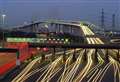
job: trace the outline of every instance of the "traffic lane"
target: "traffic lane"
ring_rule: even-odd
[[[18,80],[22,79],[21,80],[25,78],[21,77],[23,78],[19,77],[22,73],[22,75],[23,77],[23,74],[25,75],[26,73],[27,72],[24,73],[23,72],[21,73],[12,81],[15,82],[13,81],[18,79]],[[35,64],[35,61],[37,63],[40,58],[36,58],[37,59],[33,60]],[[34,69],[32,68],[34,67],[30,68],[28,69]],[[70,52],[71,50],[70,51],[68,50],[67,52]],[[29,67],[28,65],[27,67]],[[28,71],[27,69],[26,71]],[[60,53],[61,53],[61,52],[60,51]],[[32,62],[32,64],[33,64],[33,63]],[[24,69],[24,71],[25,71],[25,70]],[[27,76],[24,76],[25,77]]]
[[[32,82],[36,81],[38,78],[41,77],[40,80],[42,80],[42,78],[45,76],[43,75],[41,78],[42,73],[44,72],[45,70],[41,72],[40,70],[40,71],[34,74],[28,78],[27,78],[27,80],[25,80],[25,82],[30,82],[31,80],[31,78],[35,80],[32,80]],[[39,69],[40,69],[40,67],[44,67],[44,66],[38,66]],[[60,74],[58,74],[59,72],[57,74],[58,76],[60,76]],[[72,50],[68,51],[68,53]],[[57,80],[57,79],[54,79],[54,80]],[[51,79],[52,81],[53,79]],[[62,69],[60,70],[61,71]],[[49,65],[51,65],[49,64]],[[59,52],[58,52],[59,53]],[[63,66],[63,65],[62,65]],[[63,68],[63,67],[62,67]],[[53,78],[54,78],[54,77]]]
[[[36,81],[43,73],[46,69],[43,70],[38,72],[34,74],[25,80],[25,82],[36,82]],[[42,76],[41,78],[43,78]]]

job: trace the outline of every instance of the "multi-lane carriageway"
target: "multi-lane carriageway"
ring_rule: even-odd
[[[42,62],[37,62],[43,58],[40,57],[32,61],[19,75],[12,80],[12,82],[119,82],[120,80],[120,66],[119,62],[114,59],[111,55],[116,55],[116,49],[112,50],[111,49],[109,54],[108,52],[108,60],[110,60],[106,62],[106,61],[103,57],[105,54],[105,49],[99,49],[99,52],[96,53],[97,55],[98,62],[96,63],[93,58],[93,57],[95,54],[95,49],[87,49],[87,52],[84,51],[86,50],[84,49],[78,48],[76,49],[80,50],[77,55],[76,59],[74,62],[72,61],[73,57],[74,50],[66,51],[66,55],[68,53],[70,54],[66,57],[66,61],[64,62],[62,62],[63,58],[64,58],[62,54],[56,57],[54,61],[49,62],[48,64],[42,65]],[[105,45],[104,41],[103,43],[99,38],[86,38],[88,44],[92,44],[95,46],[96,44],[100,44]],[[94,33],[86,26],[81,26],[82,29],[85,35],[94,35]],[[84,56],[84,53],[88,54],[87,55],[87,61],[85,61],[83,60]],[[51,54],[49,54],[45,56],[49,56]],[[38,65],[38,67],[35,66]],[[101,45],[96,45],[99,46]],[[40,66],[41,65],[43,66]]]
[[[57,56],[56,56],[55,60],[49,62],[44,64],[41,63],[44,63],[39,61],[43,58],[40,57],[35,59],[27,65],[21,73],[11,81],[14,82],[50,82],[48,81],[55,82],[92,82],[119,82],[120,80],[120,65],[112,56],[112,55],[116,55],[117,50],[114,50],[117,49],[119,49],[119,46],[116,47],[116,45],[109,45],[106,47],[112,47],[114,46],[115,49],[111,50],[110,49],[110,54],[109,52],[108,57],[109,61],[107,63],[104,57],[106,51],[102,48],[104,47],[105,49],[104,43],[98,38],[92,38],[88,37],[86,39],[89,45],[85,46],[86,45],[73,45],[70,47],[78,47],[82,46],[86,47],[90,46],[92,47],[99,46],[99,48],[101,47],[102,49],[98,49],[100,50],[95,54],[97,54],[97,58],[98,62],[94,61],[95,49],[86,49],[77,48],[76,52],[77,51],[79,50],[79,51],[75,58],[75,61],[73,61],[73,56],[74,50],[72,50],[66,51],[66,54],[68,54],[66,58],[66,61],[63,61],[63,57],[64,58],[62,54],[64,54],[64,52],[56,52],[56,54],[61,54]],[[84,26],[80,26],[82,29],[85,35],[94,35],[94,34],[88,27]],[[46,57],[50,57],[53,55],[51,54],[46,54]],[[85,53],[87,54],[86,61],[84,59]],[[102,46],[100,45],[95,45],[98,44],[102,44]],[[66,47],[64,44],[63,46],[66,48]],[[37,46],[35,45],[34,45],[32,46]],[[45,46],[44,44],[43,46]],[[50,47],[49,45],[48,47]]]
[[[112,82],[116,80],[118,82],[119,67],[119,63],[110,56],[109,57],[109,62],[106,62],[101,56],[99,52],[97,53],[98,59],[97,57],[98,61],[97,63],[93,60],[94,52],[95,54],[95,49],[87,49],[87,59],[85,62],[83,59],[85,54],[85,49],[79,48],[77,48],[76,51],[80,50],[79,53],[76,58],[74,62],[73,61],[73,56],[74,50],[70,50],[66,51],[66,54],[70,53],[69,54],[67,58],[66,56],[66,61],[64,62],[62,62],[64,57],[63,56],[64,52],[60,52],[61,55],[56,56],[55,60],[46,64],[42,64],[42,62],[37,63],[42,59],[41,57],[34,60],[29,64],[28,65],[19,75],[15,78],[14,79],[12,82],[45,82],[49,81],[51,82],[55,81],[55,82],[59,81],[57,82],[88,82],[86,81],[92,82],[96,82],[107,81]],[[111,77],[110,81],[107,79],[103,77],[106,76],[106,75]],[[50,54],[46,54],[46,56],[53,56]],[[113,70],[116,72],[110,72],[111,71],[109,70]],[[58,54],[58,52],[55,53]],[[103,52],[104,54],[104,49]],[[113,77],[111,76],[114,75]],[[104,55],[103,53],[102,55]],[[108,72],[106,71],[110,71]]]
[[[54,48],[52,49],[57,48],[65,48],[63,49],[69,48],[73,49],[77,48],[90,49],[95,49],[97,51],[97,49],[106,49],[106,55],[109,55],[107,53],[110,51],[107,52],[108,49],[118,49],[115,51],[117,51],[116,55],[120,55],[119,54],[120,45],[112,44],[65,44],[67,45],[63,44],[65,45],[61,44],[36,44],[32,43],[34,44],[29,44],[29,47],[32,48],[39,48],[37,47],[42,48],[46,48],[44,47],[49,48]],[[3,52],[10,52],[14,53],[17,52],[17,49],[13,49],[9,48],[10,49],[6,48],[1,49],[3,48],[1,48],[0,51]],[[117,56],[118,58],[119,61],[119,56]],[[23,51],[25,49],[24,47]],[[16,47],[17,47],[17,46],[16,45]],[[14,48],[15,48],[15,47],[14,46]],[[98,52],[96,52],[96,53],[97,53]],[[117,58],[116,57],[116,59],[117,59]]]
[[[52,61],[47,64],[40,66],[42,62],[37,62],[39,61],[43,58],[40,57],[35,59],[27,65],[23,71],[16,77],[11,81],[14,82],[50,82],[48,81],[53,82],[119,82],[120,80],[120,66],[118,62],[112,56],[112,55],[116,55],[117,50],[116,49],[119,49],[119,46],[116,47],[116,45],[107,45],[98,38],[86,38],[88,45],[87,46],[83,45],[56,45],[57,46],[60,46],[64,48],[68,47],[68,46],[72,48],[74,47],[78,47],[76,51],[79,50],[80,50],[76,57],[74,62],[72,61],[73,57],[74,50],[72,50],[66,51],[66,54],[70,53],[69,54],[66,58],[66,61],[64,62],[62,62],[63,58],[64,58],[62,54],[64,54],[64,52],[58,53],[62,55],[59,55]],[[80,26],[82,29],[85,35],[94,35],[94,33],[86,26]],[[108,46],[113,49],[113,47],[115,48],[114,50],[110,50],[109,49],[110,53],[108,53],[108,62],[103,58],[106,52],[105,50],[108,47]],[[100,50],[96,53],[97,55],[98,62],[96,63],[93,58],[95,54],[95,49],[92,48],[98,47],[99,46]],[[79,48],[79,47],[83,47],[81,46],[86,47],[90,47],[91,45],[92,49],[87,49],[87,51],[84,49]],[[43,44],[43,46],[43,47],[52,47],[50,46],[54,47],[56,46],[54,45],[48,46],[47,46]],[[85,53],[87,54],[86,61],[83,60],[85,55],[83,54]],[[51,54],[47,54],[46,56],[51,56]],[[33,47],[36,46],[34,43]],[[42,46],[38,45],[40,47],[42,47]],[[104,46],[106,45],[107,47]],[[37,65],[38,67],[35,66]],[[106,48],[104,49],[102,48]],[[57,52],[56,53],[57,55]]]

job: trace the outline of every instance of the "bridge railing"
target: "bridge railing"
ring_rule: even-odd
[[[74,44],[76,43],[72,44],[37,44],[33,43],[31,44],[30,42],[29,47],[33,47],[33,48],[37,47],[44,48],[44,47],[56,49],[54,48],[65,48],[63,49],[69,48],[73,49],[80,48],[85,49],[86,52],[86,49],[95,49],[95,55],[94,56],[96,61],[97,57],[97,53],[99,49],[104,49],[105,51],[105,60],[108,61],[109,61],[109,54],[110,56],[109,51],[110,50],[114,49],[117,50],[116,55],[116,57],[113,57],[115,60],[120,61],[119,59],[120,59],[119,53],[120,49],[120,45],[114,44]],[[85,55],[87,55],[86,53]]]

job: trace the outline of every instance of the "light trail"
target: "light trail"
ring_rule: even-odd
[[[36,73],[44,70],[49,66],[47,65],[39,69],[34,70],[28,73],[21,81],[22,82],[23,82],[30,77]]]
[[[99,82],[101,82],[101,81],[108,69],[111,65],[111,63],[108,63],[102,70],[100,74],[99,76],[98,74],[98,78],[97,76],[95,82],[99,81],[97,80],[100,79]]]
[[[49,82],[59,71],[63,68],[60,67],[56,69],[55,70],[53,73],[54,74],[50,76],[46,81]]]
[[[91,76],[89,80],[86,82],[91,82],[92,78],[94,78],[96,74],[99,70],[98,67],[95,71],[94,69],[94,74],[92,75]]]
[[[86,75],[90,69],[93,63],[91,56],[93,54],[94,50],[92,48],[88,53],[88,62],[84,69],[83,68],[82,72],[80,72],[78,77],[73,81],[75,82],[81,82],[82,80]]]
[[[68,53],[70,54],[68,58],[67,57],[66,61],[64,65],[62,61],[63,60],[63,56],[60,56],[53,61],[53,62],[49,64],[50,65],[46,67],[48,68],[41,69],[44,71],[36,81],[37,82],[49,82],[59,71],[63,69],[63,71],[59,78],[58,77],[57,82],[81,82],[85,79],[83,78],[87,78],[89,80],[86,82],[101,82],[106,73],[109,68],[113,65],[115,73],[114,71],[114,82],[118,81],[117,80],[117,73],[119,76],[119,82],[120,80],[120,64],[114,59],[110,56],[109,57],[110,62],[109,63],[105,63],[105,61],[102,56],[103,55],[105,55],[105,50],[100,49],[100,51],[103,53],[98,52],[97,55],[97,58],[99,62],[96,65],[94,62],[93,56],[97,54],[95,54],[94,55],[95,49],[89,49],[87,53],[87,63],[83,69],[81,70],[79,70],[79,68],[81,64],[82,59],[84,51],[85,50],[81,50],[80,53],[77,58],[75,62],[71,63],[73,56],[71,53],[73,53],[73,50],[71,50],[67,51],[67,55]],[[16,79],[16,80],[12,82],[22,82],[24,81],[32,75],[33,75],[38,72],[41,71],[38,69],[34,70],[30,72],[30,71],[33,67],[34,65],[25,73],[22,73],[21,75],[19,75],[20,79]],[[95,38],[87,37],[86,39],[88,44],[104,44],[104,43],[101,39],[97,38]],[[80,25],[81,28],[85,36],[88,35],[96,35],[86,26]],[[47,54],[46,57],[49,57],[53,54]],[[58,53],[61,55],[64,53],[62,52]],[[77,73],[80,73],[76,75],[77,71],[80,71]],[[113,50],[111,54],[113,54],[114,51]],[[24,79],[23,76],[24,76],[26,77]],[[33,64],[36,62],[32,63]],[[79,48],[78,50],[80,50]],[[58,54],[57,52],[56,54]],[[47,69],[45,70],[43,69]],[[23,75],[22,74],[24,75],[22,76]]]
[[[116,82],[117,70],[115,64],[113,64],[114,70],[114,82]]]
[[[13,82],[21,82],[21,81],[25,76],[31,69],[36,63],[38,60],[41,60],[41,56],[40,58],[38,58],[34,60],[30,63],[26,66],[28,67],[24,67],[26,68],[16,77],[11,81]]]
[[[88,73],[87,78],[89,78],[98,68],[102,65],[98,64],[92,68]]]
[[[72,81],[74,76],[77,71],[80,64],[81,63],[82,55],[84,51],[82,51],[74,64],[74,65],[68,74],[66,74],[67,76],[66,75],[64,79],[61,79],[61,82],[71,82]]]
[[[67,73],[66,71],[69,69],[66,69],[70,66],[67,64],[71,63],[69,62],[73,60],[72,59],[73,55],[70,55],[68,59],[66,61],[64,70],[61,77],[61,81],[63,81],[64,77],[68,74]]]
[[[66,72],[64,73],[64,75],[63,75],[63,72],[57,81],[57,82],[62,82],[61,80],[63,80],[67,75],[70,71],[74,65],[74,63],[73,63],[66,68]],[[64,76],[64,77],[63,76]],[[63,78],[62,78],[63,77]]]
[[[119,82],[120,80],[120,72],[119,63],[111,57],[110,58],[112,65],[113,63],[114,71],[114,82],[117,82],[117,73],[119,77]]]
[[[45,73],[44,77],[40,82],[43,82],[48,80],[53,73],[54,75],[54,72],[52,71],[54,71],[56,66],[54,65],[58,65],[57,62],[59,61],[56,61],[60,58],[57,58],[56,60],[52,62],[52,63],[48,68],[46,74]],[[69,53],[73,53],[74,51],[75,50],[71,50],[71,52],[66,53],[68,54]],[[62,58],[60,60],[62,61],[63,60],[63,56],[59,56]],[[36,82],[39,82],[40,79],[39,77]],[[78,48],[77,50],[79,50]],[[71,57],[70,56],[70,58],[71,58]],[[69,60],[69,59],[68,58],[68,60]],[[54,63],[54,64],[53,65],[53,63]]]
[[[31,63],[28,64],[19,75],[16,76],[12,81],[12,82],[22,82],[22,80],[24,80],[24,78],[29,78],[26,76],[28,73],[32,73],[30,71],[38,61],[41,61],[41,57],[34,59]],[[73,50],[69,50],[67,51],[67,54],[72,53],[73,52]],[[39,71],[36,71],[37,70],[33,71],[33,74],[30,74],[30,76],[34,74],[34,72],[36,73],[36,72],[39,72]],[[60,54],[63,53],[63,51],[62,52],[59,52],[55,54]],[[46,55],[46,58],[47,56],[51,56],[51,54]],[[78,51],[79,49],[77,49]],[[35,72],[36,71],[36,72]]]
[[[103,68],[103,70],[101,69],[95,78],[94,78],[93,82],[95,81],[96,82],[100,75],[103,72],[103,74],[102,77],[103,77],[111,64],[108,66],[107,69]],[[85,35],[94,35],[94,33],[89,28],[87,28],[88,29],[88,32],[87,33],[85,32],[86,30],[85,30],[85,27],[83,27],[81,26],[81,27],[84,28],[83,31]],[[95,44],[104,44],[104,42],[102,41],[99,38],[93,38],[93,40],[94,40]],[[102,64],[101,65],[104,63],[102,61],[104,60],[101,57],[100,55],[98,56],[100,59],[99,60],[101,60],[101,62]],[[102,52],[105,54],[105,51],[103,49]],[[88,43],[90,43],[90,41],[88,41],[89,39],[87,39]],[[107,65],[105,66],[106,67]],[[104,71],[104,70],[106,70]],[[86,33],[86,34],[85,33]],[[96,73],[96,72],[95,72]],[[96,79],[95,79],[96,78]],[[102,79],[102,78],[101,79]]]
[[[61,59],[64,57],[61,56],[54,61],[52,63],[50,66],[49,68],[48,66],[48,70],[46,74],[40,82],[46,82],[49,77],[50,79],[50,77],[54,72],[56,66],[58,66],[59,62],[63,60]]]

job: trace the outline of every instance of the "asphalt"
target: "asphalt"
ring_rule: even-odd
[[[13,79],[24,69],[27,64],[26,63],[23,63],[19,66],[17,66],[12,69],[5,74],[6,75],[1,76],[0,81],[1,82],[11,82],[12,80]]]

